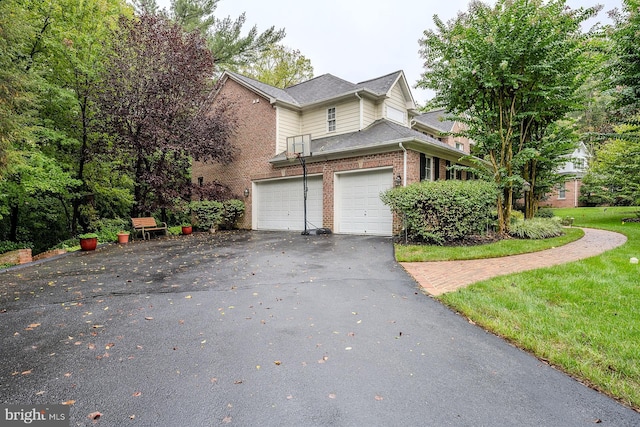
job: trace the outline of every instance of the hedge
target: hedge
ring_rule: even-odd
[[[381,194],[381,200],[402,217],[408,238],[414,241],[441,245],[461,240],[468,236],[485,234],[491,220],[491,212],[495,209],[498,192],[493,184],[482,181],[470,181],[449,180],[432,182],[428,181],[412,184],[406,187],[395,187]]]

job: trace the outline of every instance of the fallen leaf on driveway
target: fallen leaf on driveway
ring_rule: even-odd
[[[69,406],[74,404],[75,402],[75,400],[67,400],[67,401],[60,403],[63,405]]]
[[[331,399],[335,399],[336,398],[336,394],[335,393],[331,393],[327,396]]]
[[[90,413],[88,416],[89,419],[95,420],[101,417],[103,414],[97,411]]]
[[[142,393],[139,391],[135,392],[134,392],[132,396],[137,397],[141,396]]]
[[[230,423],[232,419],[232,417],[228,416],[226,417],[221,421],[226,424],[226,423]]]
[[[155,318],[151,317],[145,317],[145,320],[152,320]]]
[[[384,399],[382,396],[378,395],[376,395],[375,398],[375,400],[380,401]]]
[[[32,373],[32,370],[28,370],[21,372],[21,375],[28,375]]]

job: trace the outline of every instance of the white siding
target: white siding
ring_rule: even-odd
[[[302,123],[302,134],[311,134],[313,139],[343,133],[358,131],[360,122],[359,101],[354,95],[353,101],[346,102],[328,105],[303,112]],[[327,107],[336,107],[336,132],[327,132]]]
[[[298,112],[284,108],[278,106],[278,139],[275,154],[279,154],[287,149],[286,138],[292,136],[301,135],[302,133],[300,116]]]
[[[385,102],[385,107],[389,107],[399,111],[403,112],[404,116],[403,124],[407,125],[406,110],[406,101],[403,93],[398,82],[396,85],[392,88],[390,92],[390,96]],[[390,118],[387,114],[386,108],[383,113],[386,118]]]
[[[372,101],[368,99],[364,99],[364,120],[363,127],[367,127],[377,119],[376,114],[376,104]]]

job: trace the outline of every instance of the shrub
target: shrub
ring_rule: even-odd
[[[553,210],[548,208],[539,208],[535,216],[541,218],[553,218],[554,216]]]
[[[30,243],[19,242],[5,241],[0,241],[0,254],[17,250],[22,249],[33,248],[33,245]]]
[[[413,184],[406,187],[398,187],[388,190],[381,195],[382,201],[403,218],[407,234],[411,240],[440,245],[462,239],[468,236],[483,234],[491,221],[491,212],[495,209],[497,190],[493,184],[482,181],[466,181],[451,180],[447,181],[423,182]]]
[[[245,211],[245,207],[244,203],[240,200],[236,199],[231,199],[223,202],[223,211],[221,220],[220,227],[226,229],[231,229],[235,228],[238,221],[241,218]]]
[[[127,231],[131,229],[131,225],[130,220],[119,218],[115,218],[113,219],[100,219],[92,222],[92,227],[97,231],[95,231],[98,236],[100,242],[110,242],[117,241],[117,233],[123,230]]]
[[[520,220],[511,224],[509,231],[511,236],[523,239],[542,239],[560,236],[564,234],[561,223],[558,218],[533,218],[526,220]]]
[[[242,201],[235,199],[230,199],[223,202],[215,201],[197,201],[191,202],[189,206],[193,217],[194,226],[200,229],[206,230],[216,228],[232,229],[244,213],[245,209],[245,205]]]
[[[83,233],[85,234],[81,234],[77,237],[80,239],[86,239],[99,238],[98,234],[96,233]]]
[[[224,206],[223,203],[216,201],[195,201],[190,203],[190,207],[194,222],[194,226],[200,229],[207,230],[214,228],[219,225],[222,219]]]

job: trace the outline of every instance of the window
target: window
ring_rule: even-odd
[[[433,174],[433,160],[431,157],[427,157],[424,153],[420,153],[420,181],[434,181]]]
[[[455,148],[461,151],[464,151],[464,144],[459,142],[455,142]]]
[[[390,106],[387,106],[387,118],[400,123],[405,123],[405,113],[402,111],[398,109],[394,108]]]
[[[197,178],[198,184],[201,188],[202,187],[204,183],[204,179],[203,177],[199,177]]]
[[[563,200],[566,199],[566,187],[565,183],[562,183],[558,185],[558,198],[559,200]]]
[[[450,167],[452,166],[450,161],[447,160],[445,164],[446,164],[446,173],[445,178],[446,180],[450,180],[455,179],[455,171]]]
[[[328,132],[332,132],[336,131],[336,107],[332,107],[327,109],[327,130]]]

